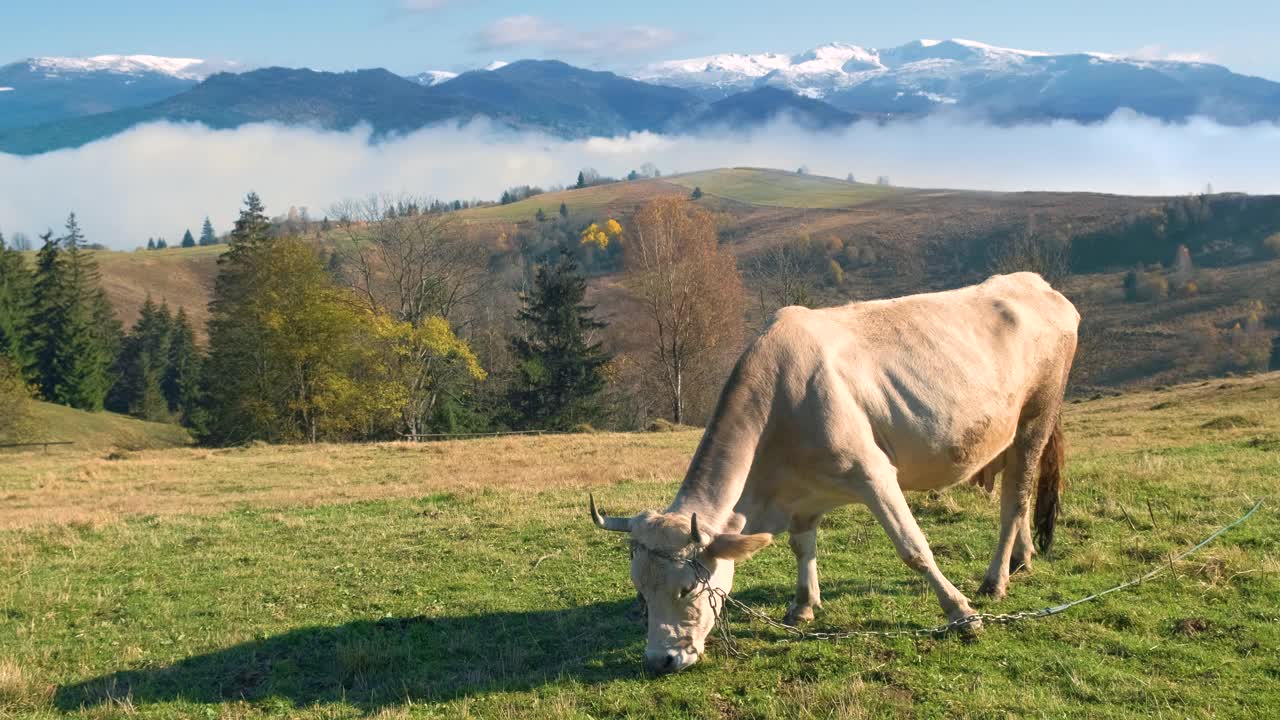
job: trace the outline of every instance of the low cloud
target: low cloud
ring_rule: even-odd
[[[519,15],[501,18],[480,31],[472,39],[472,50],[479,52],[525,49],[554,50],[561,53],[602,57],[644,53],[666,48],[678,42],[681,34],[669,29],[645,25],[612,26],[585,30],[574,29],[533,15]]]
[[[1123,56],[1143,60],[1162,60],[1199,63],[1216,63],[1217,61],[1211,53],[1203,51],[1176,51],[1157,44],[1144,46],[1136,50],[1123,54]]]
[[[283,214],[291,206],[306,207],[318,218],[337,200],[384,192],[432,196],[442,199],[496,199],[507,186],[570,184],[583,166],[617,177],[650,161],[667,174],[726,166],[807,167],[814,173],[842,177],[851,172],[862,181],[886,174],[899,186],[996,190],[1055,190],[1164,195],[1198,192],[1210,182],[1216,190],[1280,194],[1280,179],[1271,160],[1280,156],[1280,126],[1227,127],[1200,120],[1175,126],[1128,114],[1119,114],[1106,123],[1086,126],[1067,122],[1009,128],[955,122],[939,118],[885,125],[861,124],[839,133],[809,133],[783,121],[750,133],[721,132],[702,137],[635,134],[626,137],[565,140],[538,133],[511,133],[484,124],[429,128],[398,138],[371,143],[367,129],[341,133],[263,125],[221,131],[190,124],[151,124],[81,148],[27,157],[0,154],[0,230],[34,235],[48,228],[59,229],[69,210],[77,212],[90,240],[118,248],[136,248],[155,235],[174,241],[209,215],[220,232],[229,229],[246,191],[258,191],[272,214]]]

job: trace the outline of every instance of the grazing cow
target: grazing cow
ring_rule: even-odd
[[[939,571],[930,548],[907,505],[903,492],[936,490],[967,481],[989,485],[1002,470],[1001,524],[994,554],[979,592],[1003,598],[1010,572],[1030,565],[1033,547],[1028,498],[1036,488],[1035,537],[1042,552],[1051,544],[1057,509],[1063,448],[1060,420],[1064,389],[1076,347],[1079,315],[1072,304],[1035,273],[994,276],[978,286],[824,309],[782,308],[740,358],[728,380],[676,498],[664,513],[647,511],[630,518],[603,517],[591,501],[592,520],[603,529],[628,532],[632,542],[631,578],[649,609],[645,667],[660,674],[685,669],[698,660],[715,621],[708,596],[687,560],[696,549],[712,588],[730,592],[735,567],[785,530],[798,563],[798,588],[785,618],[790,624],[809,621],[820,604],[816,555],[816,528],[823,514],[844,504],[864,503],[886,531],[904,562],[927,579],[950,621],[974,614],[968,599]]]

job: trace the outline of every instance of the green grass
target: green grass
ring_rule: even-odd
[[[707,659],[685,674],[653,680],[640,673],[643,628],[626,614],[632,603],[624,538],[592,528],[584,508],[587,487],[613,513],[666,505],[697,432],[644,436],[596,435],[415,446],[263,448],[212,453],[188,450],[142,453],[137,463],[172,463],[171,473],[195,495],[231,493],[233,483],[269,486],[309,480],[321,489],[348,477],[375,489],[403,468],[421,467],[424,488],[413,497],[359,495],[318,505],[249,503],[205,515],[147,509],[94,523],[48,523],[0,532],[0,644],[0,714],[28,717],[727,717],[1269,717],[1280,713],[1280,514],[1274,500],[1247,523],[1156,580],[1044,621],[986,629],[974,643],[955,638],[791,644],[760,626],[734,625],[748,657],[729,657],[713,642]],[[1114,585],[1167,558],[1240,514],[1280,482],[1280,375],[1072,404],[1068,415],[1069,487],[1055,555],[1013,579],[1008,600],[981,609],[1009,611],[1043,607]],[[818,626],[885,628],[928,626],[940,621],[938,605],[921,580],[904,567],[865,510],[851,507],[828,516],[818,540],[824,600]],[[972,596],[997,531],[995,503],[973,488],[910,498],[945,573]],[[735,595],[780,618],[794,586],[794,563],[782,540],[740,568]],[[32,461],[29,470],[0,469],[0,495],[57,471],[53,461]],[[572,470],[559,477],[537,473],[560,462]],[[525,465],[534,468],[522,485],[511,477]],[[455,459],[474,474],[453,479]],[[1203,427],[1219,416],[1234,418],[1216,430]]]
[[[690,173],[667,178],[668,182],[675,183],[690,189],[700,187],[704,194],[746,204],[790,208],[831,209],[852,207],[902,191],[894,188],[846,181],[821,176],[803,175],[776,170],[755,168],[733,168]]]
[[[557,216],[561,202],[566,205],[572,217],[586,219],[590,218],[601,219],[610,214],[618,214],[624,211],[632,211],[649,200],[665,195],[683,194],[679,187],[657,180],[642,180],[629,182],[620,182],[579,189],[574,189],[545,193],[513,203],[461,211],[458,215],[468,220],[483,222],[533,222],[540,208],[548,219]]]
[[[49,452],[61,455],[97,453],[113,449],[126,450],[161,449],[188,446],[192,441],[188,432],[180,426],[172,424],[147,422],[130,417],[109,412],[86,412],[51,403],[33,402],[31,406],[31,420],[27,439],[33,441],[71,441],[76,444],[72,448],[52,447]]]

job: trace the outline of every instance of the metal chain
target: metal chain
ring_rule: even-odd
[[[1249,511],[1229,524],[1219,529],[1194,546],[1171,558],[1167,564],[1158,565],[1150,571],[1112,587],[1068,602],[1039,609],[1009,613],[975,613],[935,627],[889,630],[847,630],[813,631],[778,621],[768,615],[737,600],[721,589],[711,586],[709,570],[699,561],[697,547],[687,554],[673,556],[648,548],[642,548],[651,553],[675,562],[690,564],[702,592],[708,593],[711,608],[720,640],[726,651],[734,657],[745,657],[730,629],[727,610],[731,607],[768,626],[787,633],[792,641],[812,640],[835,641],[859,637],[927,637],[944,634],[980,623],[1009,624],[1026,620],[1039,619],[1063,613],[1071,608],[1147,581],[1171,569],[1174,562],[1179,561],[1198,551],[1224,533],[1246,521],[1264,504],[1260,499]]]

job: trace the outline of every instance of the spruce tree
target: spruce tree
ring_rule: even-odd
[[[517,428],[567,430],[578,424],[598,421],[603,412],[598,396],[605,386],[603,368],[611,360],[598,342],[591,342],[591,333],[606,326],[592,317],[593,306],[585,305],[586,282],[571,254],[564,250],[554,266],[543,265],[538,268],[532,290],[522,298],[524,304],[516,316],[525,331],[510,340],[516,367],[516,376],[507,395],[512,425]]]
[[[210,220],[207,216],[204,220],[199,240],[199,246],[208,246],[217,244],[217,237]]]
[[[562,219],[568,219],[569,213],[566,203],[562,202],[559,207],[559,214]]]
[[[32,313],[33,278],[21,253],[7,246],[4,237],[0,233],[0,355],[8,358],[23,375],[33,362],[30,346],[30,325]]]
[[[149,238],[147,245],[147,250],[152,250],[150,251],[156,250],[156,246],[154,238]]]
[[[196,247],[196,242],[190,230],[188,228],[184,233],[181,244],[181,247],[186,248]]]
[[[141,309],[138,320],[125,339],[116,366],[119,379],[109,396],[108,407],[119,412],[124,412],[146,420],[163,421],[169,419],[169,407],[162,385],[168,370],[170,346],[171,322],[167,306],[157,306],[148,295]]]
[[[203,423],[200,411],[200,383],[201,361],[192,326],[184,308],[180,308],[172,320],[167,369],[163,382],[163,388],[170,410],[180,416],[184,424],[198,431],[202,429]]]
[[[42,244],[37,254],[31,306],[33,320],[28,329],[28,346],[31,351],[30,375],[44,398],[52,400],[58,381],[55,358],[65,322],[68,292],[64,253],[60,241],[53,236],[53,232],[49,230],[39,236]]]
[[[110,368],[120,344],[120,329],[100,285],[100,275],[91,251],[85,249],[86,243],[75,215],[71,212],[66,223],[67,234],[60,239],[63,254],[62,271],[64,275],[60,305],[52,310],[58,315],[58,332],[47,337],[46,344],[50,354],[48,385],[43,385],[46,397],[56,402],[84,410],[101,410],[112,382]]]

